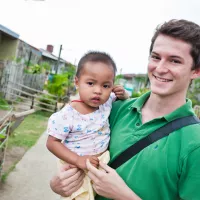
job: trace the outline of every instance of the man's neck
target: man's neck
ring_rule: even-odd
[[[177,95],[163,96],[163,97],[153,93],[151,93],[149,98],[144,105],[142,109],[142,119],[143,123],[145,123],[158,117],[160,117],[168,114],[172,112],[178,108],[185,104],[185,96],[180,97],[180,96],[176,94]]]

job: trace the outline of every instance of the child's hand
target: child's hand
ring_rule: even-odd
[[[95,156],[78,156],[77,162],[76,164],[78,168],[83,169],[87,169],[86,164],[86,160],[89,159],[90,163],[95,167],[97,168],[99,165],[99,159]]]
[[[113,90],[112,90],[115,94],[118,99],[124,100],[129,98],[129,95],[128,94],[123,87],[124,86],[119,85],[115,85],[113,88]]]

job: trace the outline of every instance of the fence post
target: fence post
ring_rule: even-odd
[[[55,107],[54,111],[56,112],[57,110],[58,98],[57,96],[56,99]]]
[[[5,129],[5,134],[6,136],[2,142],[0,146],[0,183],[1,181],[2,174],[3,168],[3,167],[5,160],[5,153],[7,148],[9,135],[10,132],[11,118],[10,116],[9,119],[7,123],[8,123],[7,126],[6,131]],[[3,123],[4,125],[4,122]]]
[[[34,96],[32,96],[32,103],[30,108],[33,109],[34,105]]]

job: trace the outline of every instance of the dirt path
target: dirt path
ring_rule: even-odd
[[[0,190],[0,199],[3,200],[42,200],[55,200],[60,197],[52,192],[49,186],[49,181],[50,179],[56,171],[56,161],[54,156],[49,153],[45,146],[47,134],[43,134],[34,147],[27,151],[23,158],[19,162],[16,167],[9,175],[6,182]]]

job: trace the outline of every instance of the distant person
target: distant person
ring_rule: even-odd
[[[49,76],[49,72],[47,70],[45,73],[45,85],[48,85]]]
[[[47,148],[60,159],[61,169],[63,164],[67,163],[74,167],[78,167],[79,169],[86,170],[86,161],[88,158],[94,167],[99,167],[99,159],[106,163],[109,161],[109,153],[107,150],[110,138],[110,132],[108,119],[112,107],[112,103],[118,98],[123,100],[128,98],[128,95],[121,85],[114,86],[114,81],[116,70],[116,66],[113,60],[108,54],[101,52],[97,52],[91,51],[83,56],[79,62],[75,80],[76,88],[77,86],[80,99],[74,100],[69,103],[60,111],[52,115],[49,120],[47,131],[49,135],[47,142]],[[84,183],[80,189],[72,194],[71,197],[63,199],[94,200],[94,195],[90,180],[86,175]]]
[[[146,137],[159,128],[169,123],[182,117],[195,116],[191,101],[186,98],[187,90],[192,80],[200,76],[200,26],[192,22],[185,20],[171,20],[157,27],[156,31],[151,41],[149,61],[148,64],[148,75],[150,82],[151,91],[136,99],[114,102],[110,117],[111,137],[109,148],[111,159],[111,163],[126,149],[137,142]],[[148,146],[117,168],[116,171],[107,165],[100,162],[100,166],[106,171],[100,171],[92,166],[89,160],[87,163],[88,175],[92,180],[95,191],[100,195],[94,199],[99,200],[111,199],[118,200],[136,200],[140,199],[147,200],[200,200],[200,124],[193,124],[181,128],[160,139]],[[70,169],[66,164],[65,171],[61,171],[52,179],[51,184],[52,189],[57,193],[68,196],[82,184],[83,172],[78,169]]]
[[[48,80],[51,84],[53,82],[53,78],[54,74],[50,73],[49,72],[48,79]]]

